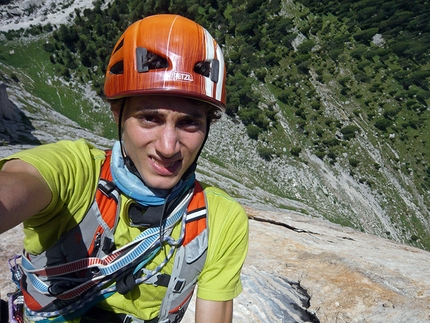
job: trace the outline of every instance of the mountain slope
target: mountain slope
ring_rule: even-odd
[[[381,44],[389,40],[382,35],[374,38],[376,32],[370,25],[371,34],[351,26],[352,18],[336,17],[334,13],[288,1],[279,2],[276,15],[262,14],[262,8],[269,10],[265,1],[254,1],[255,10],[251,12],[250,7],[227,5],[220,1],[218,5],[223,15],[225,52],[229,63],[230,116],[214,125],[199,166],[199,176],[203,180],[220,186],[236,197],[244,204],[273,209],[284,209],[314,217],[321,217],[368,232],[430,250],[430,232],[429,191],[425,175],[428,170],[428,148],[424,140],[429,129],[428,98],[418,96],[425,90],[412,83],[405,91],[399,80],[402,56],[387,54]],[[65,70],[63,65],[51,62],[49,53],[43,51],[45,43],[54,43],[49,33],[43,32],[31,37],[31,28],[25,37],[13,38],[13,32],[4,35],[0,52],[2,79],[17,100],[22,101],[22,109],[32,111],[35,105],[20,98],[21,93],[27,92],[40,97],[49,105],[93,132],[114,138],[114,127],[106,128],[110,121],[108,108],[88,86],[100,82],[98,70],[92,69],[90,82],[82,72],[90,69]],[[240,14],[254,16],[258,29],[241,25]],[[45,22],[50,22],[50,16],[43,13],[46,8],[41,1],[41,7],[34,11],[34,17],[45,17]],[[35,62],[31,64],[24,55],[29,48],[39,53],[29,58]],[[274,41],[279,33],[287,33],[280,44]],[[250,52],[249,44],[260,44]],[[428,77],[423,73],[421,83],[427,82]],[[42,67],[37,70],[33,69],[34,63]],[[406,80],[414,75],[403,74]],[[218,36],[222,30],[213,29]]]

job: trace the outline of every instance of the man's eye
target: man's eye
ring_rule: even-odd
[[[154,123],[158,122],[158,118],[156,116],[150,115],[139,115],[138,118],[141,122],[150,123]]]
[[[180,124],[183,126],[200,126],[201,124],[201,122],[199,120],[195,119],[185,119],[180,122]]]

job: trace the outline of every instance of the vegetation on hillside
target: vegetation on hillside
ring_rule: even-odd
[[[397,1],[339,0],[296,0],[299,6],[289,6],[285,0],[212,1],[128,0],[117,0],[107,3],[101,0],[96,0],[94,9],[75,10],[72,24],[57,26],[36,26],[29,30],[12,31],[6,34],[8,39],[52,32],[42,46],[50,61],[64,79],[90,83],[99,95],[103,97],[103,77],[111,49],[124,29],[133,21],[155,13],[178,13],[196,21],[206,27],[224,48],[228,70],[228,82],[227,115],[245,125],[250,138],[257,140],[259,155],[266,160],[291,157],[299,161],[304,149],[309,150],[329,165],[343,165],[357,181],[372,188],[382,166],[375,161],[365,160],[358,150],[358,143],[364,136],[376,147],[395,147],[398,155],[387,149],[391,164],[401,175],[410,176],[425,197],[430,191],[430,176],[428,135],[430,128],[430,6],[428,0]],[[286,135],[281,122],[285,122],[296,131],[294,140]],[[423,230],[418,229],[410,238],[411,243],[421,239]],[[333,109],[334,105],[343,107],[341,115]],[[430,250],[430,238],[425,242]],[[406,208],[398,214],[409,212]]]

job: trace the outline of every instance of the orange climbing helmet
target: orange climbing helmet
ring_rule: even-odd
[[[221,110],[225,112],[226,96],[225,86],[226,76],[226,70],[223,55],[220,47],[207,30],[198,24],[188,19],[178,15],[162,14],[147,17],[134,23],[127,28],[114,47],[107,69],[104,88],[105,94],[108,99],[114,99],[132,96],[157,94],[188,97],[212,104]]]

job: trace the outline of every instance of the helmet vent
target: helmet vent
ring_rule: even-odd
[[[139,48],[136,48],[136,55],[137,71],[140,73],[147,72],[152,69],[168,68],[169,66],[168,61],[164,58],[154,53],[149,51],[145,48],[141,47],[137,47]]]
[[[113,53],[115,53],[120,49],[123,47],[124,43],[124,39],[122,39],[120,43],[118,45],[114,50]]]
[[[112,74],[123,74],[124,72],[124,64],[123,60],[121,60],[112,65],[109,71]]]
[[[209,78],[214,82],[217,83],[219,78],[219,61],[216,59],[214,59],[210,61],[205,61],[196,63],[194,67],[194,72],[195,72]]]

